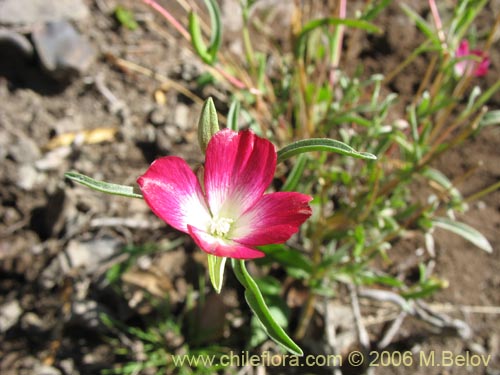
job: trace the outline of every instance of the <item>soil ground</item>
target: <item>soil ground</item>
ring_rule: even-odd
[[[14,324],[0,334],[0,374],[43,374],[43,364],[66,374],[95,374],[119,360],[109,342],[103,338],[107,332],[98,319],[99,312],[107,312],[118,320],[134,323],[153,311],[141,290],[160,296],[168,292],[177,303],[186,298],[188,286],[196,282],[196,274],[203,266],[194,245],[187,238],[171,252],[139,257],[128,275],[128,289],[118,293],[104,283],[104,275],[109,266],[116,263],[123,246],[155,242],[167,247],[180,236],[161,223],[142,201],[103,195],[72,184],[63,178],[64,171],[75,170],[98,179],[132,186],[155,157],[169,154],[181,156],[193,164],[202,160],[196,145],[196,124],[201,105],[177,91],[171,81],[194,90],[196,77],[203,69],[189,49],[163,21],[144,6],[132,1],[122,2],[133,9],[141,25],[135,32],[120,27],[111,15],[115,1],[87,1],[91,16],[75,24],[98,50],[98,58],[87,73],[64,86],[47,77],[36,64],[12,68],[0,77],[0,155],[1,159],[0,258],[0,305],[4,311],[9,305],[16,316]],[[438,233],[435,273],[448,281],[450,286],[435,295],[430,303],[470,324],[473,331],[470,341],[434,332],[431,328],[411,320],[404,324],[390,350],[405,348],[413,351],[467,353],[493,355],[488,368],[453,367],[391,367],[379,369],[380,373],[407,374],[500,374],[500,293],[500,257],[500,191],[496,191],[471,204],[468,212],[462,215],[463,221],[480,230],[492,244],[494,251],[489,255],[450,233]],[[500,127],[490,127],[476,137],[442,157],[435,166],[457,182],[465,197],[500,180]],[[379,40],[363,40],[350,58],[363,61],[367,73],[388,72],[406,56],[422,39],[401,11],[396,0],[375,22],[385,30]],[[390,87],[404,98],[411,96],[420,80],[427,61],[423,58],[404,72],[404,79],[395,80]],[[492,67],[487,76],[477,82],[485,89],[500,77],[500,44],[497,40],[491,52]],[[138,64],[170,80],[163,83],[118,64],[114,56]],[[403,245],[394,250],[395,259],[403,263],[415,258],[415,247]],[[490,24],[500,8],[498,1],[491,1],[482,20]],[[203,98],[213,94],[218,104],[225,100],[224,90],[207,89],[196,93]],[[90,130],[107,141],[91,143],[81,132]],[[65,144],[61,134],[79,134],[83,141]],[[426,0],[411,4],[427,17]],[[500,108],[500,97],[498,93],[489,104],[490,108]],[[226,295],[225,306],[237,303],[235,295]],[[103,253],[95,259],[89,248],[103,248]],[[115,96],[106,98],[104,86]],[[205,312],[213,319],[221,312]],[[377,329],[370,332],[374,341]]]

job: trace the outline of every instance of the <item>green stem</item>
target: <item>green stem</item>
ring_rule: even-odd
[[[484,189],[465,198],[464,201],[465,203],[469,203],[477,200],[488,194],[489,194],[499,189],[500,189],[500,181],[496,183],[495,183]]]

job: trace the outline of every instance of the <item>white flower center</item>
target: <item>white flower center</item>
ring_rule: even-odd
[[[213,218],[210,224],[209,230],[212,235],[219,237],[225,237],[229,232],[234,221],[235,220],[231,219],[222,217],[220,218]]]

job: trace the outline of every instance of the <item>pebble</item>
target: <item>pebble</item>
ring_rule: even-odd
[[[0,332],[5,332],[14,326],[18,322],[22,312],[21,306],[17,300],[13,300],[4,304],[0,308]]]
[[[40,158],[41,154],[40,150],[38,146],[34,141],[28,137],[19,137],[10,145],[5,145],[8,149],[7,154],[13,159],[20,164],[30,164],[34,162]]]
[[[106,328],[100,319],[100,315],[104,313],[109,315],[109,311],[103,306],[92,300],[82,300],[73,302],[71,310],[71,323],[80,325],[86,328],[94,330],[99,330],[104,331]]]
[[[192,109],[188,106],[180,103],[176,105],[175,110],[175,122],[178,127],[182,130],[187,130],[193,127],[193,125],[191,121],[190,120],[192,112]]]
[[[49,325],[45,322],[39,316],[32,312],[26,312],[21,319],[21,325],[22,329],[29,332],[38,334],[49,329]]]
[[[158,127],[163,125],[167,122],[168,116],[168,111],[166,107],[164,106],[160,106],[158,105],[153,108],[150,112],[148,116],[148,119],[151,124]]]
[[[37,171],[33,165],[28,164],[24,164],[19,167],[18,172],[18,176],[16,180],[16,185],[20,188],[26,191],[32,191],[36,188],[40,187],[46,179],[46,175]]]
[[[38,364],[33,370],[33,374],[36,375],[62,375],[61,371],[56,368],[55,367],[42,364]]]
[[[83,0],[0,0],[0,24],[6,25],[29,26],[39,22],[45,22],[63,19],[74,20],[82,20],[90,14],[88,8]]]

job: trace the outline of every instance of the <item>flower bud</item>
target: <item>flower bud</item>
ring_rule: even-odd
[[[205,102],[203,106],[198,124],[198,141],[201,149],[203,153],[205,153],[208,143],[212,136],[220,130],[218,120],[217,114],[214,103],[210,96]]]

